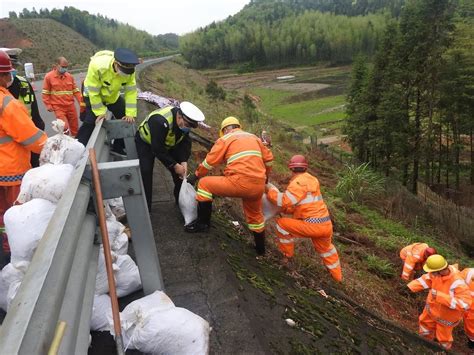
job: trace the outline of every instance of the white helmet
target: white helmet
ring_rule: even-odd
[[[185,119],[188,119],[192,121],[197,125],[197,122],[202,122],[206,119],[202,111],[196,106],[190,102],[185,101],[180,103],[179,107],[182,113],[185,117]]]

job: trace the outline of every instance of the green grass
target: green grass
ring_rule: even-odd
[[[341,95],[326,97],[318,99],[293,103],[288,103],[295,94],[294,92],[263,88],[253,88],[252,93],[259,96],[262,101],[262,109],[276,119],[294,123],[298,125],[312,125],[339,120],[345,118],[344,108],[340,106],[345,104],[345,96]]]
[[[366,255],[366,261],[368,270],[383,278],[388,278],[395,277],[396,273],[394,265],[388,261],[375,255]]]

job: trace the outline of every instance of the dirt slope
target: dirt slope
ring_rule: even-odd
[[[14,20],[4,19],[0,19],[0,47],[17,47],[23,49],[21,56],[21,62],[32,62],[37,73],[48,71],[58,56],[64,56],[69,60],[71,67],[86,67],[90,57],[98,48],[91,42],[78,33],[56,21],[48,19],[20,19]]]

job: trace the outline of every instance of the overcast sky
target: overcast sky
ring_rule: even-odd
[[[25,8],[31,10],[34,6],[38,12],[41,8],[63,8],[67,6],[72,6],[81,10],[85,10],[93,14],[100,14],[126,23],[155,35],[173,32],[181,35],[206,25],[214,21],[224,20],[227,16],[237,13],[250,0],[154,0],[131,0],[127,1],[119,0],[87,0],[79,1],[37,0],[33,1],[25,0],[16,1],[6,0],[0,0],[0,18],[8,17],[10,11],[20,12]]]

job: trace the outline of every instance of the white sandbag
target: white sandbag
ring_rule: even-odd
[[[109,240],[115,239],[116,238],[125,231],[125,226],[121,223],[116,220],[115,220],[109,219],[111,220],[106,220],[108,234],[109,236]]]
[[[282,209],[269,201],[266,193],[264,193],[262,197],[262,208],[264,216],[264,220],[267,221],[271,219],[277,215],[281,210]]]
[[[107,201],[104,201],[105,214],[106,220],[116,221],[116,217],[113,213],[109,204]]]
[[[58,119],[52,122],[53,130],[59,133],[48,138],[44,145],[40,155],[40,166],[48,163],[53,164],[70,164],[74,166],[76,165],[83,155],[85,151],[84,145],[73,138],[64,134],[63,132],[64,128],[64,122]]]
[[[178,200],[180,209],[183,216],[185,220],[185,225],[186,225],[197,219],[197,209],[198,203],[196,199],[196,192],[194,188],[191,184],[187,182],[186,177],[182,183],[180,191]]]
[[[68,185],[69,181],[74,169],[73,165],[67,164],[56,165],[46,164],[42,166],[28,170],[23,178],[19,195],[17,199],[18,203],[24,203],[36,198],[41,198],[56,203],[59,201]]]
[[[116,262],[117,270],[114,269],[114,273],[116,284],[117,297],[122,297],[130,294],[136,291],[141,289],[141,281],[138,267],[133,260],[129,255],[118,255]]]
[[[94,299],[90,327],[91,330],[96,331],[109,331],[110,329],[109,319],[112,319],[112,311],[111,300],[108,294],[104,294],[102,295],[94,295]]]
[[[124,345],[128,348],[136,349],[144,353],[157,354],[208,354],[209,350],[209,332],[210,330],[208,322],[195,314],[183,308],[175,307],[165,294],[156,292],[148,296],[133,302],[127,306],[121,314],[122,330]]]
[[[117,236],[112,240],[111,238],[110,243],[112,251],[119,255],[126,255],[128,252],[129,239],[126,233],[121,233],[121,234]]]
[[[10,263],[5,266],[2,271],[2,275],[4,283],[8,288],[7,292],[6,303],[6,308],[3,309],[8,310],[11,304],[11,303],[16,295],[26,272],[28,268],[30,263],[23,261],[14,264]]]
[[[109,205],[112,211],[116,218],[120,220],[121,219],[126,216],[125,208],[124,206],[122,197],[117,197],[119,198],[115,198],[106,200],[106,201]]]
[[[11,262],[15,264],[22,261],[31,261],[38,244],[43,235],[50,220],[55,210],[56,205],[49,201],[42,199],[34,199],[24,204],[15,206],[7,210],[4,216],[5,227],[11,251]]]
[[[109,289],[108,284],[107,274],[105,262],[105,258],[103,249],[103,245],[100,246],[98,261],[98,265],[96,279],[95,291],[95,295],[100,295],[108,293]],[[115,263],[117,259],[117,254],[111,251],[112,261],[112,268],[117,269]]]
[[[0,308],[4,310],[5,311],[7,311],[7,297],[9,286],[4,280],[3,275],[3,271],[0,271]]]

